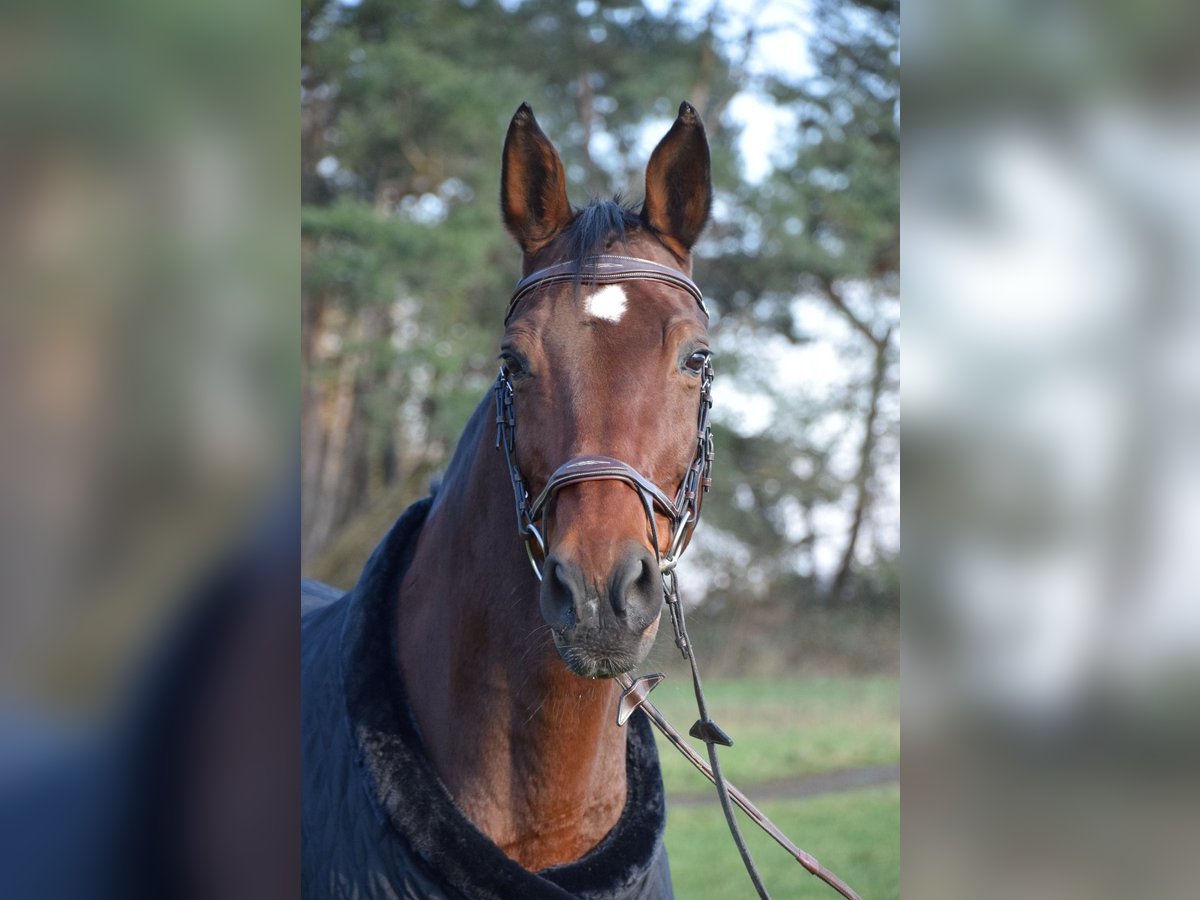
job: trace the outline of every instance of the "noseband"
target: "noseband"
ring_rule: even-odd
[[[568,460],[554,471],[532,504],[517,461],[512,382],[503,365],[495,383],[497,446],[503,449],[514,493],[518,530],[524,540],[528,557],[539,582],[543,576],[532,544],[536,544],[543,562],[547,551],[543,535],[546,510],[556,493],[567,486],[589,481],[612,480],[623,482],[635,490],[646,514],[659,567],[664,576],[671,574],[699,519],[703,496],[711,484],[710,470],[714,454],[709,414],[712,405],[711,390],[714,372],[709,358],[701,371],[701,390],[693,457],[673,500],[657,485],[626,462],[606,456],[578,456]],[[646,260],[619,256],[597,256],[582,261],[574,260],[541,269],[517,282],[505,318],[506,325],[519,301],[547,287],[565,283],[611,284],[632,281],[653,281],[683,290],[694,298],[707,319],[708,313],[702,294],[693,281],[677,271]],[[671,534],[666,553],[661,552],[655,508],[671,522]]]

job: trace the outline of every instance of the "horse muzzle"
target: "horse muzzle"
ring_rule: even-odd
[[[663,605],[663,590],[658,561],[652,553],[638,542],[630,541],[625,544],[605,574],[590,577],[579,562],[564,554],[553,552],[546,559],[540,593],[541,612],[552,632],[557,650],[569,668],[578,675],[591,678],[607,678],[631,670],[643,660],[653,643]]]

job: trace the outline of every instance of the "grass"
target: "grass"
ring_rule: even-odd
[[[886,900],[899,897],[899,785],[892,785],[796,800],[762,802],[761,808],[799,846],[806,850],[868,900]],[[718,805],[669,808],[666,840],[675,892],[679,900],[729,899],[755,896]],[[744,835],[768,891],[775,900],[794,898],[833,900],[838,894],[795,862],[784,850],[743,816],[741,820]]]
[[[895,677],[824,677],[807,679],[713,679],[705,684],[711,715],[736,741],[720,755],[727,775],[802,848],[810,852],[868,900],[899,897],[899,785],[890,785],[796,799],[769,799],[761,783],[845,769],[896,764],[899,759],[899,689]],[[716,800],[700,805],[671,805],[670,796],[711,791],[711,785],[660,737],[660,755],[668,797],[667,843],[676,895],[681,900],[752,897],[754,893]],[[774,898],[815,898],[830,900],[837,895],[793,860],[786,852],[742,815],[742,829],[768,890]],[[685,733],[697,716],[689,679],[675,674],[656,689],[652,699],[678,729]]]
[[[705,681],[710,716],[734,739],[734,746],[721,751],[722,766],[728,778],[753,796],[749,789],[754,783],[844,769],[895,764],[899,758],[899,704],[898,679],[888,677],[857,678],[775,679],[737,679]],[[697,717],[690,679],[671,676],[656,689],[651,698],[677,729],[685,734]],[[660,736],[660,756],[667,793],[706,791],[709,783]],[[693,743],[703,755],[703,744]]]

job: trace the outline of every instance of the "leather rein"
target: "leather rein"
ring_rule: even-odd
[[[547,549],[543,535],[545,513],[556,493],[569,485],[598,480],[617,480],[633,488],[642,502],[664,586],[664,598],[671,615],[676,645],[689,663],[700,717],[688,733],[707,745],[708,762],[693,750],[647,698],[664,676],[657,674],[634,678],[624,673],[615,679],[623,689],[618,707],[617,724],[622,726],[639,706],[680,752],[715,785],[732,836],[759,896],[770,900],[743,839],[732,806],[736,804],[810,872],[850,900],[859,900],[858,895],[810,854],[796,847],[746,796],[724,780],[715,746],[732,746],[732,741],[709,716],[695,656],[688,638],[674,570],[699,520],[703,497],[710,487],[714,447],[709,417],[712,404],[711,388],[715,374],[709,357],[700,372],[701,388],[693,456],[674,498],[626,462],[606,456],[590,455],[571,458],[557,468],[532,502],[517,460],[512,382],[503,364],[494,385],[496,413],[496,446],[503,450],[513,489],[518,529],[537,580],[543,580],[538,555],[544,561]],[[524,276],[515,287],[504,319],[506,326],[519,302],[557,284],[613,284],[634,281],[655,281],[688,293],[708,319],[709,313],[701,291],[690,278],[666,266],[633,257],[603,255],[559,263]],[[666,552],[662,553],[655,514],[656,508],[672,523]]]

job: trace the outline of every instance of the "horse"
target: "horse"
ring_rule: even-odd
[[[302,594],[303,874],[305,896],[671,897],[670,874],[662,844],[665,808],[655,745],[643,715],[617,725],[620,691],[616,682],[643,661],[655,640],[664,606],[663,578],[691,539],[712,458],[706,423],[712,372],[707,309],[691,278],[692,250],[710,215],[712,195],[709,147],[701,117],[685,102],[646,164],[644,201],[637,208],[612,199],[571,207],[562,160],[526,103],[517,108],[504,139],[501,169],[501,219],[522,253],[522,273],[505,318],[496,383],[471,415],[436,492],[407,509],[375,551],[350,594],[308,581]]]

